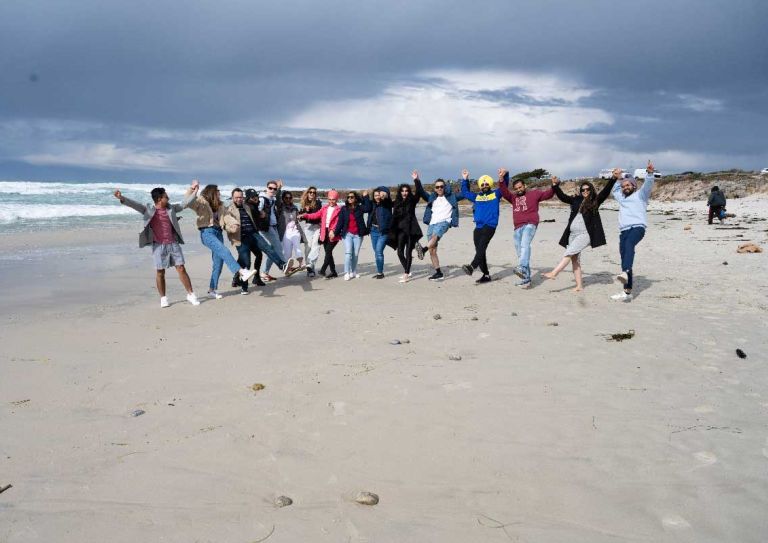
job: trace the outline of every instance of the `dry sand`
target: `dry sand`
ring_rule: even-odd
[[[635,261],[637,299],[627,305],[608,300],[619,288],[612,278],[618,267],[616,213],[603,212],[609,246],[585,252],[586,290],[574,295],[571,273],[544,283],[539,272],[550,270],[563,252],[557,243],[568,216],[565,207],[548,207],[533,244],[534,289],[514,289],[512,230],[508,206],[488,254],[498,281],[478,287],[458,269],[471,258],[471,220],[447,234],[440,251],[450,278],[439,284],[428,283],[426,262],[416,264],[417,281],[398,285],[394,252],[387,252],[387,279],[371,281],[372,253],[367,239],[361,255],[361,278],[350,282],[295,277],[241,296],[236,294],[195,307],[180,302],[160,311],[154,289],[149,251],[135,248],[135,230],[64,235],[72,249],[55,250],[62,240],[34,234],[0,238],[2,300],[0,338],[0,486],[14,485],[0,496],[0,542],[258,542],[375,542],[566,541],[763,542],[768,532],[768,413],[767,254],[735,254],[736,245],[747,239],[766,245],[766,200],[729,202],[730,212],[750,205],[751,223],[742,218],[727,229],[705,225],[704,205],[658,207]],[[190,228],[185,249],[196,291],[205,293],[210,259]],[[381,500],[375,507],[353,503],[358,491],[376,492]],[[168,291],[172,300],[182,299],[182,289],[171,272]],[[637,334],[624,342],[607,341],[606,334],[632,330]],[[293,505],[279,509],[272,503],[280,494],[293,498]],[[14,260],[20,242],[35,249]]]

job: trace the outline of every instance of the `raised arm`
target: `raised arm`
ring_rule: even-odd
[[[642,187],[638,190],[640,198],[647,202],[650,198],[651,193],[655,178],[654,174],[655,170],[654,166],[649,159],[646,170],[646,175],[645,180]]]
[[[199,184],[195,179],[186,192],[183,201],[179,204],[172,204],[171,206],[173,210],[177,213],[190,206],[191,202],[196,198],[196,194]],[[197,185],[194,183],[198,183]]]
[[[597,195],[597,200],[599,206],[610,196],[612,190],[621,174],[621,170],[617,168],[613,170],[613,174],[601,191]]]
[[[469,185],[469,173],[467,169],[462,170],[461,193],[463,198],[467,199],[474,202],[477,196],[475,193],[470,190]]]
[[[371,201],[367,190],[362,192],[361,207],[361,211],[364,213],[371,213],[373,210],[373,205]]]
[[[510,204],[514,204],[515,195],[509,190],[508,186],[509,182],[509,173],[506,169],[500,168],[498,170],[498,183],[499,189],[503,198],[509,202]]]
[[[118,189],[114,191],[114,197],[118,199],[122,205],[125,205],[133,209],[142,214],[146,213],[147,209],[145,205],[132,200],[122,195],[121,191]]]
[[[414,193],[417,198],[417,203],[419,198],[423,199],[425,202],[429,202],[429,195],[424,189],[422,184],[420,180],[419,172],[415,169],[412,173],[412,177],[414,184],[415,189]]]
[[[552,178],[552,188],[555,195],[563,202],[570,205],[574,202],[574,197],[566,195],[562,190],[559,185],[560,185],[560,180],[556,176]]]

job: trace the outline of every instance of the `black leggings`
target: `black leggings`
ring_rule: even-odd
[[[411,235],[405,232],[399,232],[397,239],[397,254],[405,274],[410,273],[413,255],[413,247],[411,243]]]
[[[486,256],[486,251],[489,244],[495,233],[495,228],[487,226],[474,229],[473,238],[476,252],[471,265],[473,269],[479,267],[481,271],[484,275],[489,275],[489,271]]]
[[[327,269],[330,269],[331,273],[335,275],[336,271],[335,264],[333,256],[333,250],[339,241],[331,241],[327,238],[323,241],[323,245],[325,253],[324,261],[320,270],[321,275],[324,275]]]

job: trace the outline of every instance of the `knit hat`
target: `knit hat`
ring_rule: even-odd
[[[482,186],[485,182],[486,183],[488,184],[491,190],[493,190],[494,186],[494,181],[492,177],[488,175],[483,175],[477,180],[478,186]]]
[[[327,194],[327,198],[329,199],[333,199],[338,200],[339,196],[339,193],[335,190],[330,190]]]
[[[380,186],[376,188],[375,191],[382,192],[389,194],[390,190],[389,187],[385,186]]]

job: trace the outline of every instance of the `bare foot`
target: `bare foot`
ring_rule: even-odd
[[[543,273],[542,276],[548,279],[555,279],[556,275],[551,272],[545,272],[547,273]]]
[[[584,289],[583,288],[578,286],[573,289],[573,292],[580,292]]]

